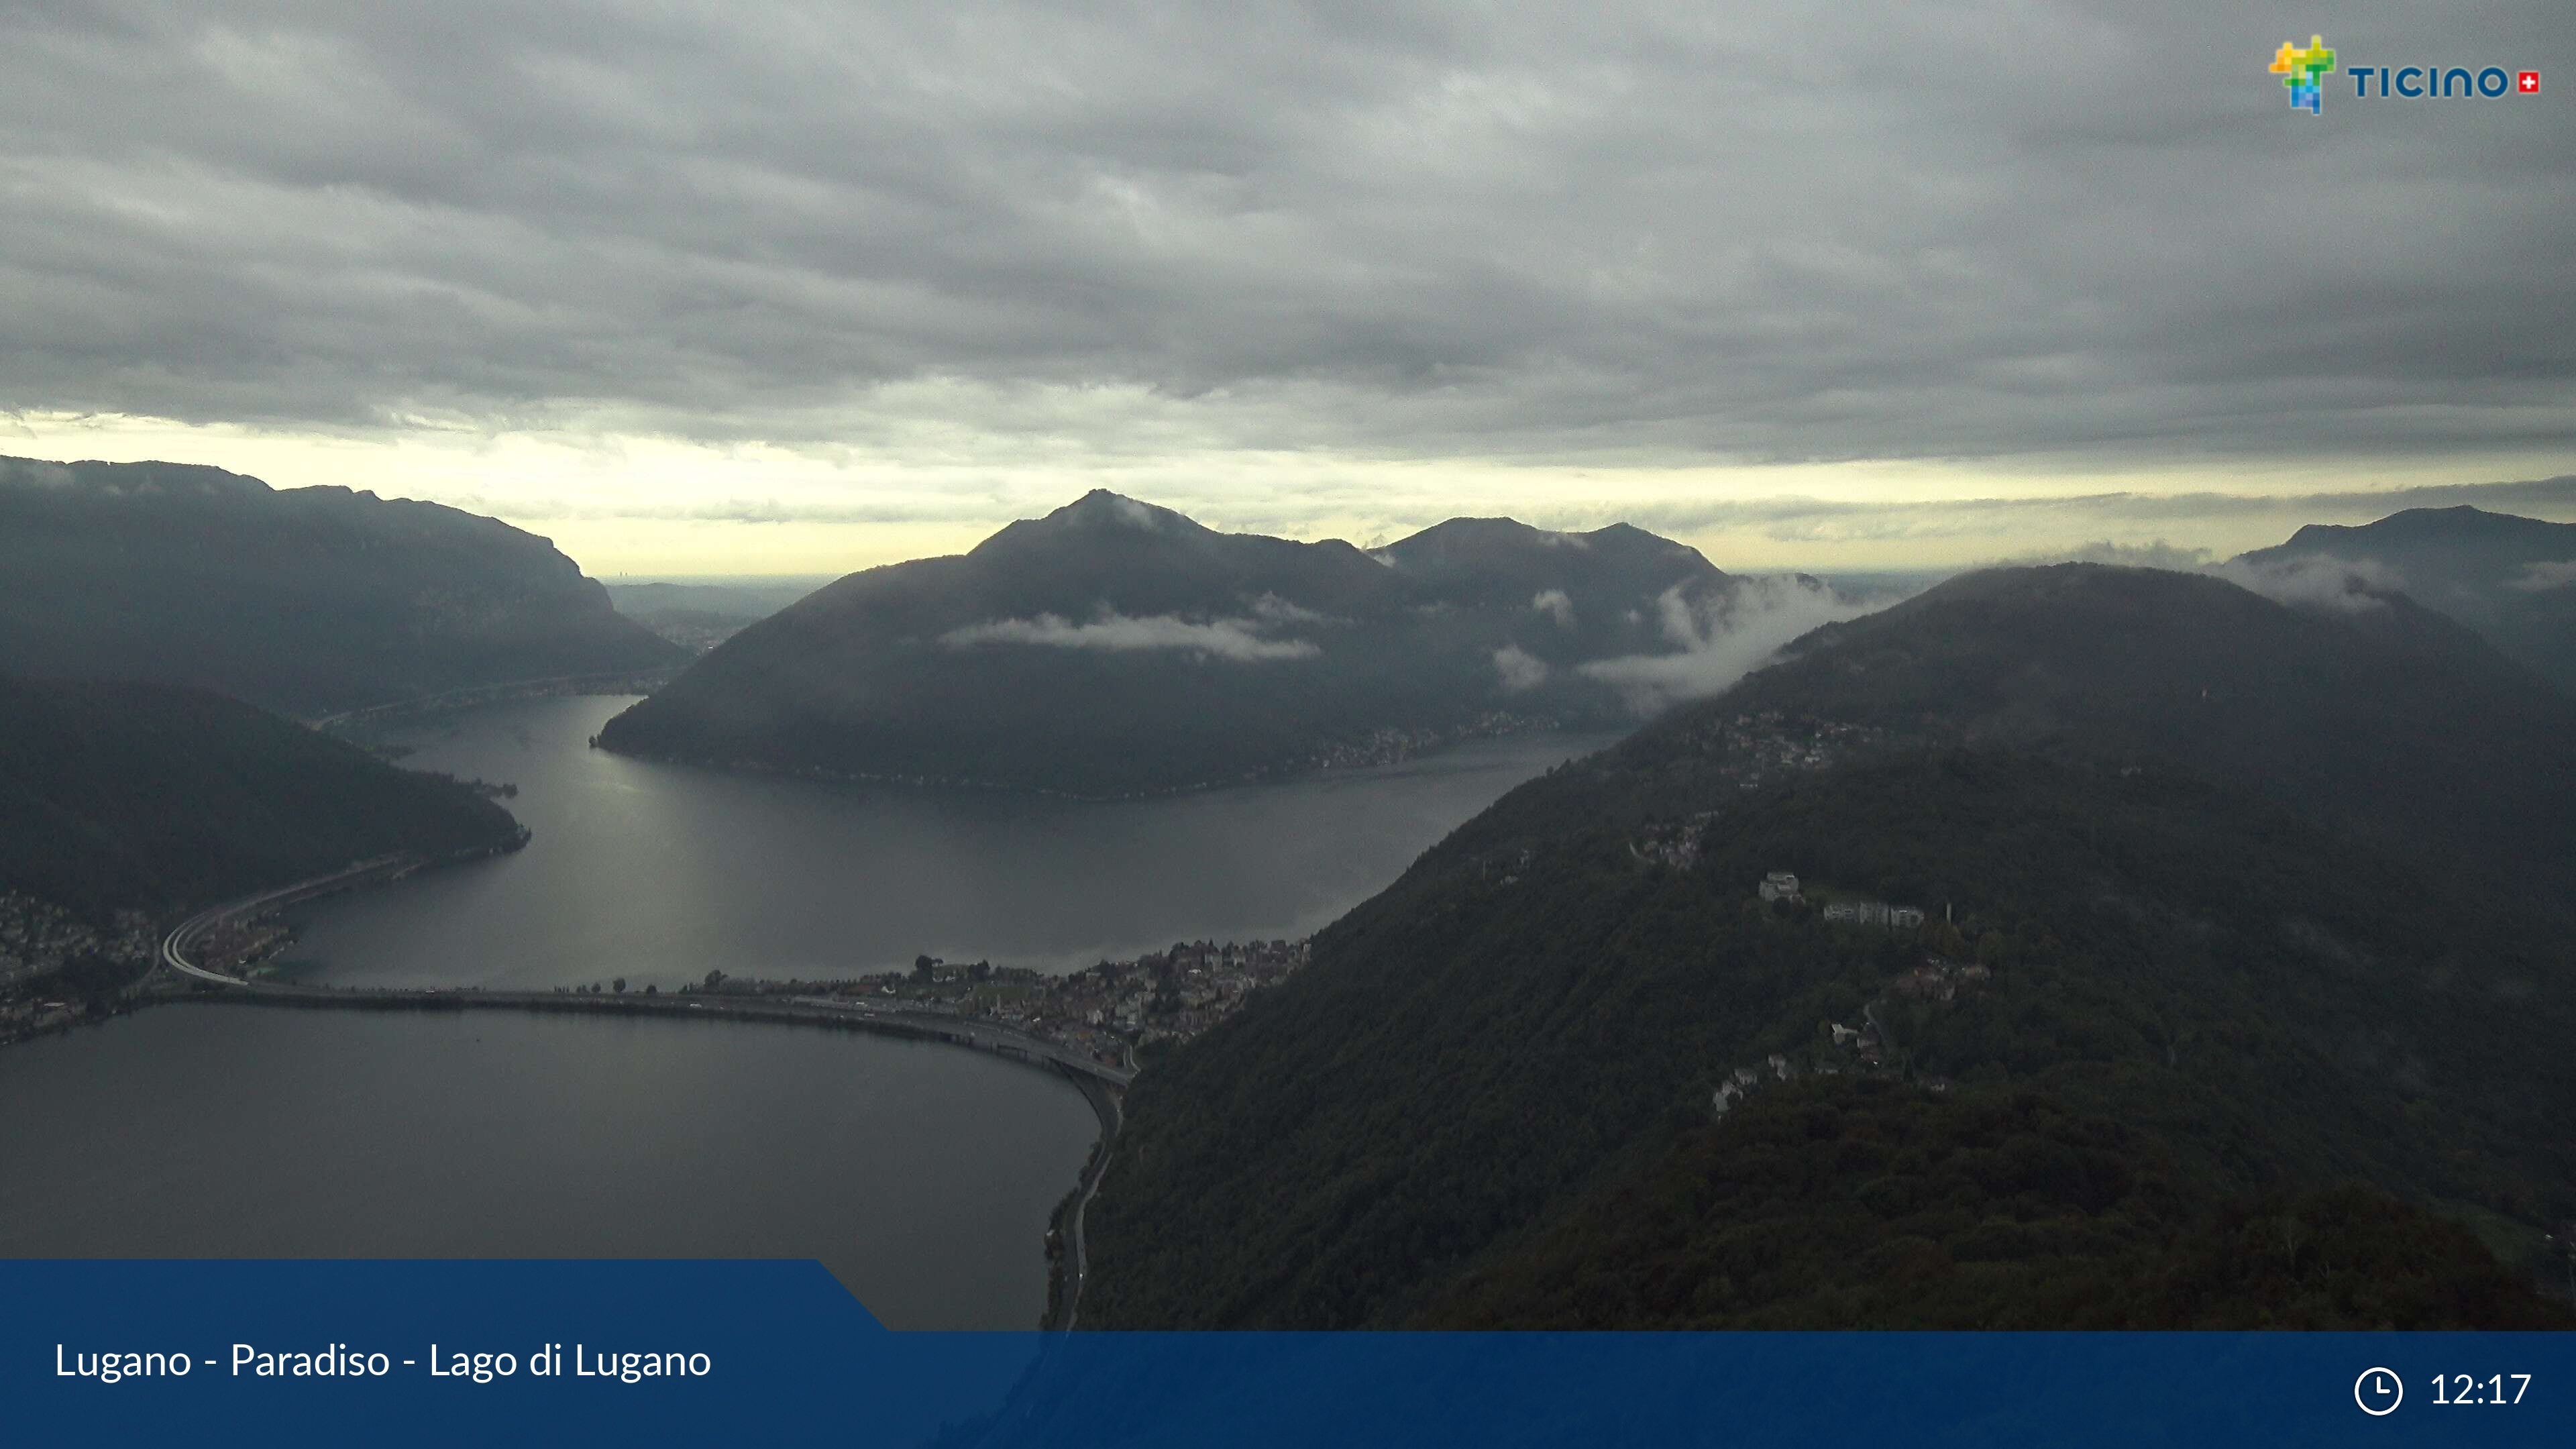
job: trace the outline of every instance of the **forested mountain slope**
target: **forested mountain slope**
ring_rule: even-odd
[[[2444,657],[2463,635],[2441,620],[2316,618],[2209,579],[2074,567],[1979,576],[1803,642],[1793,659],[1506,797],[1321,936],[1307,971],[1142,1076],[1093,1223],[1085,1322],[1131,1326],[1341,1326],[1421,1321],[2053,1323],[2076,1285],[2192,1271],[2251,1212],[2318,1222],[2361,1253],[2430,1212],[2470,1223],[2517,1261],[2574,1210],[2576,1071],[2558,1045],[2576,1025],[2564,902],[2422,847],[2513,821],[2523,849],[2564,859],[2571,822],[2515,803],[2548,762],[2541,720],[2495,718],[2547,695],[2492,656]],[[2279,1279],[2209,1277],[2139,1321],[2504,1321],[2478,1269],[2398,1305],[2305,1277],[2294,1260]],[[1915,1211],[1884,1182],[1948,1171],[1967,1195],[1902,1232],[1911,1273],[1967,1275],[1918,1303],[1852,1276],[1856,1210],[1892,1223]],[[1891,1119],[1755,1172],[1727,1147],[1806,1092],[1816,1112]],[[1835,922],[1824,907],[1872,900],[1924,909],[1923,927]],[[2291,759],[2298,727],[2340,701],[2350,732]],[[2385,753],[2410,750],[2461,769],[2445,793]],[[1908,1156],[1905,1136],[1967,1148],[1973,1167]],[[1803,901],[1763,902],[1755,886],[1781,869],[1802,877]],[[2418,694],[2360,688],[2432,668],[2446,686]],[[1663,1254],[1649,1269],[1614,1245],[1631,1232]],[[1767,1286],[1745,1279],[1744,1253],[1778,1261]],[[1688,1266],[1687,1292],[1637,1283]],[[2105,1151],[2141,1174],[2095,1180]]]
[[[429,857],[508,844],[519,831],[508,812],[454,780],[395,768],[353,746],[212,693],[153,685],[23,681],[0,677],[0,890],[21,892],[95,917],[120,908],[162,914],[326,873],[359,860],[403,852]]]

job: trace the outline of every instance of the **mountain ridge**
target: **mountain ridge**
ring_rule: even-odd
[[[1913,1302],[1947,1327],[2044,1323],[2051,1296],[2089,1275],[2184,1272],[2250,1212],[2291,1211],[2350,1224],[2356,1257],[2435,1213],[2477,1223],[2520,1264],[2571,1201],[2569,1148],[2550,1123],[2576,1107],[2576,1077],[2553,1042],[2576,1021],[2565,899],[2449,860],[2452,843],[2563,759],[2563,735],[2480,734],[2480,716],[2554,697],[2519,670],[2476,656],[2420,707],[2363,691],[2348,706],[2388,717],[2355,748],[2324,751],[2305,788],[2272,788],[2273,717],[2303,720],[2358,679],[2408,673],[2412,649],[2461,637],[2446,620],[2416,634],[2293,609],[2211,578],[2072,565],[1967,578],[1908,607],[1829,627],[1733,689],[1509,793],[1316,938],[1312,966],[1223,1025],[1151,1064],[1131,1092],[1118,1162],[1094,1203],[1086,1319],[1111,1327],[1325,1327],[1546,1322],[1641,1291],[1662,1307],[1586,1326],[1673,1326],[1693,1320],[1892,1327]],[[1925,1100],[1927,1140],[1950,1142],[1993,1203],[1909,1225],[1905,1271],[1961,1292],[1936,1314],[1927,1295],[1872,1298],[1826,1238],[1754,1216],[1676,1232],[1669,1258],[1621,1257],[1632,1219],[1604,1203],[1663,1204],[1711,1171],[1695,1142],[1752,1129],[1710,1120],[1713,1090],[1764,1091],[1789,1074],[1879,1078]],[[2092,1198],[2071,1146],[2008,1124],[2071,1116],[2121,1121],[2170,1156],[2173,1189],[2128,1232],[2095,1242],[2060,1230]],[[2393,831],[2346,807],[2380,787],[2383,749],[2409,731],[2507,748],[2429,851],[2411,836],[2445,796],[2401,779]],[[1805,1180],[1836,1212],[1904,1218],[1865,1155],[1785,1165],[1728,1200],[1754,1205]],[[2307,1282],[2211,1285],[2170,1311],[2240,1324],[2276,1294],[2323,1292],[2307,1322],[2365,1325],[2371,1301]],[[2210,679],[2233,699],[2176,750],[2144,752],[2114,724],[2131,703],[2197,709]],[[1925,910],[1922,927],[1835,923],[1823,903],[1878,900]],[[1760,900],[1755,886],[1784,868],[1809,885],[1805,904]],[[2564,851],[2576,819],[2541,813],[2530,847]],[[2309,1196],[2356,1178],[2371,1185],[2361,1207]],[[2047,1241],[2064,1260],[2035,1274],[2008,1265]],[[1828,1143],[1846,1109],[1826,1102],[1812,1118]]]
[[[2281,544],[2239,555],[2226,568],[2279,578],[2312,589],[2341,571],[2357,572],[2362,587],[2405,592],[2424,606],[2460,621],[2570,695],[2576,695],[2576,523],[2559,523],[2461,506],[2404,510],[2361,526],[2306,524]]]
[[[458,781],[394,768],[357,747],[210,691],[132,682],[41,681],[0,676],[0,887],[20,891],[94,917],[122,908],[165,914],[329,871],[371,856],[402,852],[432,856],[508,845],[519,832],[509,813]]]
[[[479,685],[527,679],[656,669],[677,662],[682,652],[614,612],[604,588],[546,540],[490,518],[441,505],[329,485],[280,491],[255,478],[200,464],[0,461],[0,650],[0,670],[38,677],[142,680],[218,690],[283,713],[312,717]]]
[[[920,779],[1105,796],[1204,787],[1331,764],[1391,759],[1466,735],[1547,726],[1617,727],[1633,722],[1632,694],[1586,671],[1599,661],[1695,648],[1746,599],[1745,587],[1689,548],[1627,527],[1564,535],[1494,520],[1453,520],[1381,549],[1217,532],[1170,510],[1099,489],[1041,518],[1010,523],[966,553],[853,573],[735,636],[601,731],[601,747],[685,761],[871,778]],[[1798,582],[1801,606],[1831,609],[1823,586]]]

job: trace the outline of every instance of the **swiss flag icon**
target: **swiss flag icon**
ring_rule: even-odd
[[[2540,73],[2536,71],[2521,71],[2517,77],[2517,90],[2520,95],[2537,95],[2540,91]]]

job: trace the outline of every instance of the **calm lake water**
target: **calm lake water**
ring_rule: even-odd
[[[299,973],[355,984],[541,986],[610,980],[678,986],[718,968],[732,975],[828,977],[909,965],[918,954],[1063,970],[1190,940],[1292,937],[1317,929],[1393,880],[1418,854],[1519,781],[1608,742],[1599,736],[1529,736],[1476,743],[1405,765],[1145,801],[1092,803],[973,791],[835,785],[642,762],[587,748],[586,739],[631,700],[590,697],[525,702],[450,716],[386,736],[415,750],[403,764],[519,787],[508,806],[535,834],[523,852],[320,903],[301,914],[302,939],[289,956]]]
[[[171,1005],[0,1053],[0,1257],[772,1257],[821,1259],[880,1319],[896,1327],[1034,1328],[1045,1304],[1045,1218],[1075,1181],[1098,1126],[1087,1103],[1059,1079],[981,1053],[812,1028],[486,1012],[451,1015]]]
[[[1044,1307],[1044,1219],[1073,1182],[1098,1127],[1081,1096],[1045,1073],[953,1048],[779,1025],[475,1013],[456,1016],[177,1005],[0,1053],[0,1256],[685,1256],[818,1258],[895,1327],[1029,1328]],[[1484,742],[1410,765],[1153,801],[1095,804],[962,792],[843,787],[640,763],[585,747],[624,699],[576,698],[494,706],[399,728],[410,765],[519,786],[509,806],[535,833],[526,851],[311,907],[291,957],[307,977],[362,984],[684,983],[708,972],[814,976],[905,966],[919,953],[1062,969],[1189,939],[1297,936],[1324,924],[1392,880],[1419,852],[1519,781],[1607,740],[1564,736]]]

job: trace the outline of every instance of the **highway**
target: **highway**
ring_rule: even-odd
[[[1109,1166],[1110,1154],[1124,1118],[1117,1096],[1087,1085],[1085,1091],[1101,1120],[1102,1130],[1098,1151],[1087,1168],[1068,1219],[1066,1231],[1066,1277],[1064,1286],[1061,1331],[1071,1331],[1077,1324],[1082,1292],[1087,1280],[1087,1258],[1084,1233],[1084,1215]]]
[[[412,857],[395,855],[364,861],[335,873],[214,906],[187,919],[165,937],[160,953],[162,962],[176,972],[199,981],[222,986],[249,987],[251,982],[198,965],[189,954],[194,945],[216,926],[234,918],[248,919],[261,913],[343,889],[374,877],[395,875],[417,863]]]

